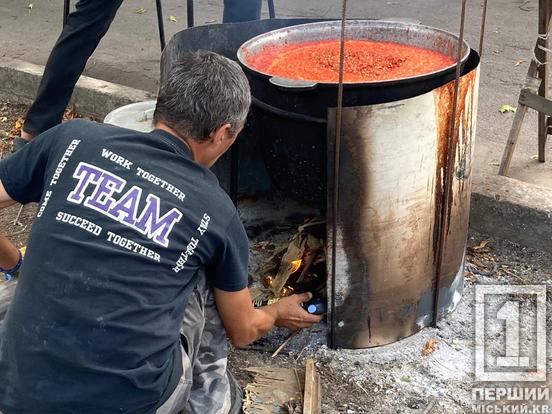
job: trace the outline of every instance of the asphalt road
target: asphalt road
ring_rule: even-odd
[[[514,114],[500,114],[497,109],[503,104],[516,105],[517,97],[525,77],[537,33],[537,0],[491,0],[489,4],[486,38],[482,65],[476,157],[476,174],[496,173],[506,139]],[[85,75],[155,92],[157,83],[160,52],[154,0],[125,0],[110,30],[87,65]],[[0,0],[0,58],[4,56],[23,60],[43,65],[61,29],[62,0]],[[418,19],[425,24],[456,32],[459,28],[460,0],[349,0],[349,18],[379,18],[398,17]],[[531,113],[526,119],[512,165],[511,175],[522,180],[552,187],[552,163],[540,164],[532,158],[537,152],[535,114]],[[296,1],[286,0],[275,0],[277,16],[282,17],[339,17],[341,0]],[[163,0],[167,38],[186,27],[186,5],[184,0]],[[207,24],[222,21],[222,0],[195,0],[196,24]],[[478,46],[482,1],[468,1],[466,37],[473,48]],[[144,14],[135,12],[141,8],[146,9]],[[267,11],[265,3],[263,13],[266,18]],[[175,22],[169,20],[168,16],[174,16]],[[28,6],[29,2],[33,2],[32,11]]]

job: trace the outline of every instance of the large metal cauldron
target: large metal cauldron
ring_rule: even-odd
[[[272,77],[268,74],[260,72],[250,66],[249,57],[257,54],[268,47],[307,41],[338,39],[340,31],[340,22],[328,21],[293,26],[262,34],[245,42],[238,51],[238,58],[249,78],[253,94],[256,125],[262,138],[262,146],[267,169],[275,184],[289,192],[294,198],[320,207],[324,206],[326,193],[325,144],[327,110],[337,104],[337,84],[296,81]],[[346,38],[393,42],[420,47],[438,52],[455,59],[457,55],[458,39],[455,35],[439,29],[411,23],[371,20],[352,20],[347,22]],[[454,78],[454,64],[438,71],[408,78],[384,81],[345,84],[344,106],[362,106],[395,101],[421,95],[445,84]],[[461,62],[466,62],[470,53],[469,46],[464,42]]]

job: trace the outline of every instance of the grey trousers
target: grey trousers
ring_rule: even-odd
[[[169,399],[157,410],[155,414],[174,414],[178,413],[195,414],[227,414],[231,406],[230,386],[226,374],[228,345],[225,331],[216,308],[212,290],[207,286],[205,276],[201,275],[198,285],[194,290],[187,305],[181,329],[181,334],[187,341],[188,352],[183,352],[183,374],[177,387]]]

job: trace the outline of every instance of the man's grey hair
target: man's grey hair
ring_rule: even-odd
[[[245,123],[251,102],[250,88],[247,78],[239,65],[233,61],[213,52],[201,51],[186,53],[176,62],[161,85],[154,115],[154,123],[161,122],[170,127],[183,136],[200,141],[206,140],[213,131],[225,124],[231,124],[230,133],[235,134]]]

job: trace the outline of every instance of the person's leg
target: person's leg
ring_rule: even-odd
[[[234,412],[238,412],[241,405],[241,397],[236,397],[238,411],[232,405],[231,394],[242,394],[235,383],[232,392],[226,368],[227,364],[227,340],[225,331],[217,311],[212,291],[207,285],[205,275],[202,273],[186,307],[181,329],[182,342],[185,350],[183,357],[183,374],[180,383],[169,399],[157,410],[155,414],[176,414],[182,412],[189,414],[228,414],[232,408]]]
[[[93,52],[108,29],[115,16],[117,11],[123,0],[80,0],[76,5],[76,10],[68,16],[67,23],[50,54],[45,69],[35,100],[27,113],[22,132],[22,138],[29,140],[61,122],[63,114],[72,94],[74,87],[84,68],[88,59]]]
[[[170,397],[157,409],[155,414],[179,414],[189,397],[191,388],[192,376],[192,368],[190,360],[184,349],[181,349],[182,355],[182,375],[177,386]]]
[[[262,0],[224,0],[223,22],[226,23],[256,20],[260,19]]]
[[[231,399],[230,386],[226,371],[227,367],[227,355],[228,345],[225,331],[217,311],[212,290],[207,286],[205,277],[202,277],[195,292],[200,298],[199,302],[203,304],[202,312],[186,312],[182,327],[182,335],[186,338],[188,349],[188,354],[191,358],[193,370],[193,379],[191,393],[183,412],[189,414],[202,414],[206,413],[219,414],[225,414],[229,412],[231,405]],[[200,335],[198,329],[192,329],[198,326],[202,327]]]

